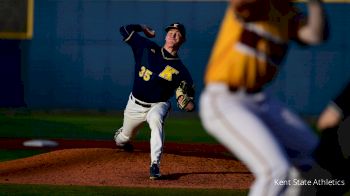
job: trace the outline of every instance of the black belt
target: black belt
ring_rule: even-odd
[[[136,101],[136,97],[135,99],[132,95],[130,96],[131,100],[135,101],[133,102],[139,105],[144,107],[149,108],[153,105],[149,104],[142,103],[137,100]]]
[[[253,94],[261,92],[263,90],[260,88],[256,89],[245,89],[244,92],[246,92],[248,94]],[[242,88],[234,87],[229,87],[229,90],[232,92],[236,92],[240,90]]]

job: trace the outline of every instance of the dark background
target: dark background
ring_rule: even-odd
[[[165,34],[164,27],[173,22],[185,23],[188,40],[181,49],[180,55],[193,76],[197,91],[196,102],[203,87],[203,76],[213,43],[226,7],[226,1],[121,1],[99,0],[58,0],[42,1],[36,0],[34,8],[34,37],[29,40],[10,40],[0,39],[0,107],[23,107],[45,109],[65,108],[82,109],[123,110],[131,89],[133,72],[133,58],[131,50],[121,39],[119,28],[123,24],[136,23],[148,24],[156,30],[157,36],[154,40],[162,46]],[[304,115],[315,115],[319,113],[332,97],[334,97],[350,78],[350,57],[349,53],[350,41],[348,34],[350,30],[350,3],[326,3],[325,7],[329,17],[331,36],[329,41],[319,46],[308,48],[292,43],[288,56],[279,75],[271,85],[270,91],[276,95],[293,109]],[[305,3],[298,3],[300,9],[305,10]]]

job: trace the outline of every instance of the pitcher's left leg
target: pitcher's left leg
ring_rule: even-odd
[[[125,110],[124,111],[123,125],[115,134],[114,139],[116,143],[116,145],[123,148],[124,146],[129,144],[130,140],[136,135],[139,129],[143,124],[146,119],[146,115],[147,109],[135,103],[130,99],[129,99]],[[130,151],[132,151],[132,147],[130,147]],[[127,147],[126,146],[125,150],[129,148]]]
[[[166,102],[160,102],[153,106],[148,113],[146,118],[151,130],[150,146],[151,154],[151,163],[155,163],[159,165],[160,163],[161,156],[163,149],[164,136],[164,132],[163,128],[164,122],[170,108],[170,103]]]

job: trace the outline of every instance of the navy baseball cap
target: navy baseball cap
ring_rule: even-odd
[[[169,25],[169,26],[165,28],[166,33],[167,32],[171,29],[175,29],[179,30],[181,34],[185,41],[186,39],[186,32],[185,28],[183,24],[176,22],[178,23],[173,23]]]

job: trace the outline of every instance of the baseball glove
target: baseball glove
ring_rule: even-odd
[[[187,103],[193,102],[194,98],[194,88],[186,83],[186,81],[181,81],[180,85],[179,86],[176,90],[176,95],[177,103],[178,109],[179,107],[182,111],[183,110],[187,111],[186,106],[189,104]]]

